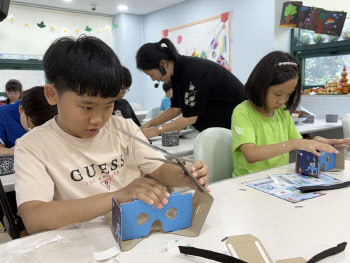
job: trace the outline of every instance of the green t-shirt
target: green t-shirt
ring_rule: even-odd
[[[233,112],[231,128],[232,132],[232,149],[234,165],[234,169],[233,176],[238,176],[263,170],[287,164],[289,163],[289,155],[288,153],[266,160],[253,163],[248,163],[242,153],[240,147],[242,144],[253,143],[258,146],[274,144],[284,142],[288,140],[302,138],[300,134],[297,130],[288,110],[284,110],[283,107],[274,111],[274,115],[271,117],[266,117],[261,114],[246,100],[237,106]]]

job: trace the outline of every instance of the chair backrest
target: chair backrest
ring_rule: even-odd
[[[201,132],[197,137],[195,141],[194,148],[194,160],[202,160],[206,163],[209,168],[209,183],[222,180],[227,178],[231,178],[234,168],[232,153],[232,135],[231,130],[224,128],[214,127],[216,128],[209,128]]]
[[[8,233],[12,239],[16,239],[20,237],[20,233],[21,229],[19,228],[17,219],[16,218],[13,214],[11,210],[10,205],[5,192],[1,179],[0,180],[0,206],[4,214],[4,225]]]
[[[143,111],[144,109],[140,104],[136,103],[130,103],[131,108],[132,106],[133,111]]]
[[[350,113],[346,113],[345,115],[344,113],[342,125],[343,127],[344,138],[350,138]]]
[[[149,109],[146,116],[146,119],[152,119],[158,116],[159,115],[160,107],[153,107]]]

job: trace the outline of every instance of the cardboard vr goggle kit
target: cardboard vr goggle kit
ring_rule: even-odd
[[[207,192],[203,188],[187,169],[179,158],[164,150],[148,143],[125,130],[118,128],[121,132],[139,142],[149,147],[164,153],[175,159],[175,163],[169,160],[158,158],[151,158],[145,157],[145,159],[164,162],[180,167],[192,183],[196,188],[195,194],[183,194],[175,193],[168,199],[168,203],[161,209],[157,209],[153,205],[149,205],[137,199],[130,203],[118,204],[113,198],[112,203],[112,227],[113,235],[119,246],[122,251],[126,251],[131,249],[141,241],[149,236],[151,232],[157,230],[161,232],[193,237],[198,236],[200,232],[214,200],[212,196]]]
[[[344,147],[335,147],[340,152],[337,154],[333,153],[329,153],[322,151],[318,152],[322,155],[321,156],[317,156],[312,153],[306,151],[298,150],[297,149],[296,168],[296,172],[302,175],[307,176],[318,178],[322,172],[329,171],[340,171],[345,169]]]
[[[151,205],[149,205],[137,199],[130,203],[118,204],[113,198],[112,211],[112,227],[113,235],[119,246],[122,251],[126,251],[131,249],[144,239],[147,238],[152,231],[159,231],[163,233],[169,233],[183,236],[194,237],[199,235],[205,220],[208,214],[214,199],[210,194],[204,191],[202,192],[197,189],[192,196],[192,193],[185,194],[173,193],[168,202],[161,210]]]

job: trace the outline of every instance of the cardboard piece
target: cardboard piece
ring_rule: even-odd
[[[259,239],[251,234],[246,235],[230,236],[226,241],[226,245],[230,254],[234,257],[250,263],[274,263],[270,257]]]
[[[281,260],[277,260],[276,263],[305,263],[308,261],[303,258],[299,257],[298,258],[294,258]]]
[[[319,157],[309,152],[299,150],[297,151],[296,166],[296,172],[302,175],[315,177],[318,178],[321,173],[325,171],[340,171],[345,169],[344,147],[336,147],[339,152],[338,154],[333,154],[320,151],[321,156]]]
[[[227,238],[226,243],[225,243],[231,256],[250,263],[273,263],[271,258],[262,244],[260,240],[256,237],[250,234],[245,235],[231,236]],[[293,258],[289,259],[279,260],[275,263],[303,263],[308,262],[304,258],[298,257],[300,258]]]
[[[168,233],[175,234],[185,236],[193,237],[198,236],[201,230],[205,220],[208,214],[214,199],[208,192],[201,192],[197,190],[193,193],[192,202],[192,206],[193,208],[191,218],[191,223],[190,227],[189,227]],[[141,241],[149,236],[152,231],[159,231],[166,234],[165,229],[164,230],[160,220],[155,220],[152,224],[148,234],[141,238],[131,239],[127,240],[123,240],[123,231],[125,228],[123,227],[123,217],[119,215],[123,215],[122,209],[120,205],[113,199],[112,214],[112,227],[113,235],[115,239],[119,245],[121,251],[126,251],[131,249],[135,246]],[[129,221],[125,220],[124,224],[129,224]],[[177,196],[176,192],[173,196]]]

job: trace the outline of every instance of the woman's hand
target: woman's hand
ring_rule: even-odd
[[[158,127],[144,128],[141,127],[141,130],[147,139],[154,137],[160,134],[159,133],[159,132],[157,128]]]

